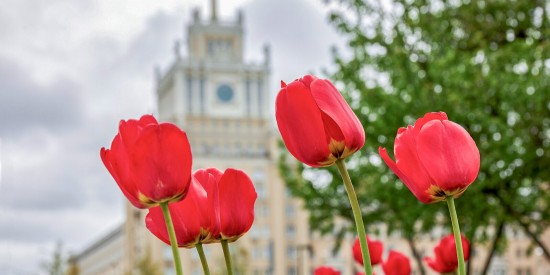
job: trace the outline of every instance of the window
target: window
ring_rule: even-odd
[[[254,184],[255,185],[257,194],[259,199],[263,199],[267,197],[266,196],[265,184],[262,183],[264,182],[259,181],[255,181]]]
[[[287,237],[290,238],[294,238],[295,236],[295,229],[294,225],[287,225],[286,232]]]
[[[295,211],[294,205],[290,204],[289,203],[286,207],[285,211],[286,213],[287,218],[291,218],[294,217]]]
[[[269,207],[265,205],[257,205],[255,208],[255,214],[257,217],[261,217],[266,218],[269,216]]]
[[[289,245],[291,246],[287,246],[287,258],[290,259],[295,259],[296,257],[296,248],[297,247]]]
[[[222,39],[219,38],[215,39],[209,39],[207,43],[207,50],[210,55],[214,55],[217,54],[230,52],[232,47],[232,41],[229,39]]]
[[[256,168],[252,176],[253,179],[256,180],[262,181],[265,180],[266,176],[265,171],[262,169],[260,168]]]

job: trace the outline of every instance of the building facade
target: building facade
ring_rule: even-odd
[[[269,86],[270,52],[268,45],[263,48],[264,59],[260,62],[254,63],[244,61],[244,45],[243,14],[239,12],[234,21],[218,20],[214,2],[211,17],[205,20],[201,18],[198,11],[194,11],[192,21],[187,30],[187,55],[180,53],[180,46],[176,44],[174,61],[165,73],[157,73],[157,86],[158,120],[175,123],[187,133],[193,152],[193,170],[211,167],[223,170],[230,167],[245,171],[252,179],[258,195],[255,206],[255,219],[251,230],[236,242],[230,244],[238,269],[247,274],[297,274],[300,269],[305,270],[309,265],[298,265],[299,252],[304,243],[308,243],[307,215],[298,200],[290,196],[278,172],[277,163],[277,147],[278,134],[274,127],[271,112],[273,88]],[[122,271],[132,274],[138,274],[139,262],[148,255],[162,274],[175,274],[170,247],[159,241],[146,230],[144,220],[147,211],[136,209],[128,203],[126,222],[111,234],[90,247],[73,259],[82,274],[123,274]],[[204,245],[212,274],[226,274],[221,246],[217,244]],[[180,249],[182,264],[187,274],[202,274],[202,269],[198,255],[194,249]]]
[[[308,231],[305,214],[301,209],[297,200],[288,196],[277,169],[277,134],[274,130],[270,109],[272,90],[269,86],[269,68],[270,58],[269,47],[264,47],[264,60],[258,63],[248,63],[244,61],[243,38],[243,16],[240,12],[234,22],[222,21],[217,18],[214,8],[210,20],[202,20],[197,11],[193,15],[193,19],[187,30],[187,42],[188,56],[182,57],[177,50],[175,61],[166,74],[158,77],[157,89],[159,120],[174,122],[186,131],[193,151],[193,169],[212,167],[222,170],[230,167],[243,170],[251,177],[256,189],[258,196],[255,206],[255,220],[251,231],[233,245],[236,253],[249,259],[242,266],[252,274],[296,274],[297,270],[296,262],[292,258],[301,242],[306,241]],[[203,274],[198,258],[192,251],[185,250],[182,255],[183,265],[189,267],[198,274]],[[219,245],[207,245],[205,247],[214,266],[224,267]]]

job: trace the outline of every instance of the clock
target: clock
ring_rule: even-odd
[[[233,90],[230,86],[226,84],[221,84],[217,89],[217,96],[220,102],[226,103],[231,102],[234,96],[234,94]]]

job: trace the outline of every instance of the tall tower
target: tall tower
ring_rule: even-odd
[[[288,195],[277,170],[277,137],[270,112],[272,87],[268,87],[269,79],[270,51],[268,46],[263,48],[264,58],[260,63],[246,63],[243,56],[243,14],[239,12],[234,22],[223,21],[218,18],[214,2],[210,20],[202,20],[198,11],[194,11],[192,21],[187,30],[187,56],[181,56],[177,44],[174,62],[165,74],[157,76],[157,89],[159,120],[175,122],[187,132],[193,152],[193,169],[215,167],[221,170],[231,167],[243,170],[251,176],[258,194],[255,206],[255,221],[251,231],[232,246],[237,258],[246,259],[241,265],[249,271],[245,274],[297,274],[298,267],[297,260],[297,247],[307,239],[307,218],[296,200]],[[215,244],[205,246],[212,268],[224,266],[220,245]],[[202,274],[198,257],[188,250],[183,250],[182,260],[185,267]]]

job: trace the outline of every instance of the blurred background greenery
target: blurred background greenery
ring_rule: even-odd
[[[415,252],[415,238],[428,232],[435,226],[449,227],[447,207],[443,204],[422,205],[381,161],[378,155],[378,146],[386,147],[392,153],[397,129],[412,123],[427,112],[445,111],[450,119],[465,127],[477,143],[481,156],[481,168],[478,178],[456,202],[462,230],[475,247],[480,244],[488,245],[492,256],[505,248],[506,240],[504,230],[509,224],[521,228],[535,245],[539,245],[550,262],[550,249],[541,242],[540,235],[550,224],[550,46],[550,26],[547,1],[480,0],[426,1],[399,0],[381,3],[367,0],[329,0],[334,7],[330,15],[331,24],[347,39],[349,51],[334,51],[335,70],[326,72],[327,76],[342,91],[363,124],[366,132],[366,143],[363,149],[347,160],[363,211],[364,220],[372,234],[376,224],[387,224],[389,232],[400,232]],[[340,216],[353,221],[343,184],[335,167],[319,170],[285,161],[283,155],[280,166],[288,186],[294,195],[305,199],[307,209],[311,212],[311,227],[326,233],[333,231],[333,216]],[[352,222],[339,233],[354,232]],[[484,266],[486,271],[490,261],[490,256]],[[422,261],[417,253],[416,260]]]

